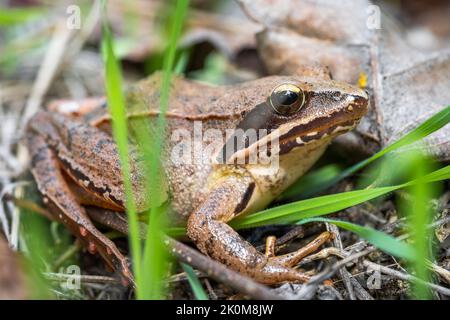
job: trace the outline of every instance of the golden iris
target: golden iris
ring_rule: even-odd
[[[269,102],[272,108],[278,113],[285,116],[292,114],[298,111],[304,105],[305,101],[305,95],[302,89],[292,84],[284,84],[275,88],[272,92],[269,98]]]

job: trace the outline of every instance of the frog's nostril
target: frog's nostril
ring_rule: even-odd
[[[353,96],[353,102],[351,105],[354,107],[358,107],[356,108],[361,109],[366,110],[368,105],[368,96],[354,95]]]
[[[367,91],[362,89],[360,89],[360,92],[358,94],[359,97],[363,99],[367,100],[369,99],[369,95]]]

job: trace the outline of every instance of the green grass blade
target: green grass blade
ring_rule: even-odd
[[[399,209],[407,217],[408,227],[414,246],[415,253],[418,259],[410,263],[410,267],[418,279],[423,280],[414,282],[412,287],[414,298],[423,300],[431,298],[431,292],[427,286],[422,281],[429,282],[432,280],[429,270],[427,266],[427,261],[432,261],[432,235],[430,229],[426,227],[431,223],[432,217],[434,213],[430,204],[432,199],[437,197],[438,193],[436,184],[430,185],[423,181],[423,177],[432,165],[432,162],[419,153],[415,152],[410,152],[408,161],[411,165],[410,175],[420,182],[411,186],[406,190],[410,193],[410,197],[400,199]]]
[[[412,246],[394,238],[384,233],[372,228],[362,226],[345,221],[322,218],[311,218],[302,220],[297,224],[303,224],[311,222],[326,222],[334,224],[339,227],[355,233],[369,242],[378,248],[396,257],[405,259],[409,261],[416,261],[417,257],[416,252]]]
[[[129,161],[128,134],[128,129],[125,105],[125,101],[123,93],[121,67],[115,56],[113,48],[113,41],[106,18],[106,13],[104,11],[103,22],[102,51],[105,67],[105,73],[106,82],[105,84],[109,110],[112,121],[112,133],[116,143],[121,164],[125,195],[126,199],[125,204],[128,217],[129,227],[129,238],[133,263],[133,267],[137,285],[137,295],[140,296],[139,288],[142,288],[140,264],[141,258],[141,244],[139,238],[139,233],[137,213],[130,179],[131,173]],[[106,11],[105,2],[103,4]]]
[[[47,266],[52,260],[52,255],[53,251],[48,248],[54,249],[55,244],[51,239],[49,229],[49,222],[43,217],[27,209],[21,210],[21,218],[20,225],[23,242],[20,243],[20,250],[25,251],[24,268],[27,286],[30,290],[30,298],[35,299],[44,299],[55,298],[51,293],[51,284],[43,277],[43,273],[48,270]],[[2,258],[0,256],[0,264]]]
[[[169,41],[163,63],[163,75],[160,99],[160,114],[157,121],[156,136],[153,137],[152,145],[152,149],[148,162],[150,178],[148,182],[148,189],[152,197],[148,226],[147,238],[144,253],[143,268],[151,270],[145,273],[145,283],[151,286],[149,290],[145,290],[145,298],[156,299],[162,298],[162,294],[164,271],[164,263],[161,261],[155,261],[155,256],[162,255],[164,248],[160,234],[161,228],[161,219],[165,214],[157,205],[164,201],[158,198],[160,195],[161,183],[160,179],[162,170],[159,157],[162,150],[162,142],[164,135],[166,124],[166,119],[165,115],[167,111],[169,101],[170,85],[175,62],[176,51],[178,40],[181,34],[182,28],[187,11],[189,2],[188,0],[177,0],[171,23],[171,31],[169,37]]]
[[[247,228],[260,226],[270,224],[281,224],[294,223],[298,220],[328,214],[359,204],[404,187],[404,185],[398,185],[396,186],[385,187],[363,190],[358,190],[324,196],[298,201],[266,210],[243,217],[232,221],[232,225],[241,228]]]
[[[320,216],[339,211],[346,208],[359,204],[396,190],[417,184],[419,180],[413,180],[403,184],[392,186],[358,190],[329,195],[299,201],[276,207],[238,218],[232,221],[231,226],[238,228],[247,228],[260,226],[270,224],[281,224],[294,223],[302,219],[310,218]],[[450,178],[450,165],[426,175],[419,182],[428,183],[444,180]]]
[[[4,8],[0,7],[0,26],[9,26],[24,23],[38,18],[44,15],[47,10],[41,7],[35,7],[13,8]]]
[[[191,287],[197,300],[209,300],[207,295],[202,286],[199,280],[192,267],[184,263],[181,263],[182,267],[186,273],[187,275],[188,280]]]
[[[338,175],[333,177],[329,180],[324,182],[315,190],[318,192],[325,190],[338,182],[363,168],[386,154],[394,151],[418,141],[447,125],[450,121],[450,106],[448,106],[426,120],[416,128],[405,135],[401,138],[372,156],[350,167],[343,171]]]

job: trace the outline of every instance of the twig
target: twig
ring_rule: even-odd
[[[68,280],[77,279],[81,279],[79,280],[83,283],[87,283],[108,284],[121,284],[120,280],[119,280],[115,278],[105,276],[89,275],[75,275],[59,273],[44,273],[44,275],[48,280],[53,281],[64,282]]]
[[[350,275],[350,280],[355,290],[356,296],[361,300],[374,300],[374,298],[366,291],[355,277],[351,274]]]
[[[323,271],[310,279],[311,280],[306,283],[310,285],[314,284],[319,283],[329,278],[336,272],[350,262],[351,262],[360,258],[376,250],[376,248],[372,247],[363,251],[352,254],[341,260],[337,262],[330,267],[327,268]]]
[[[426,285],[431,288],[440,293],[447,296],[450,296],[450,289],[422,280],[412,275],[391,269],[387,267],[377,264],[368,260],[363,261],[364,266],[369,267],[373,269],[378,270],[383,273],[402,280],[411,282],[412,281],[419,282],[422,284]]]
[[[101,10],[101,0],[95,0],[86,19],[85,20],[82,28],[77,34],[71,42],[69,49],[66,52],[63,60],[64,62],[71,61],[79,53],[97,25],[100,18]]]
[[[185,272],[181,272],[170,276],[168,280],[170,282],[178,282],[188,280],[187,274]],[[195,275],[199,278],[204,277],[206,276],[201,272],[197,270],[194,270]]]
[[[311,299],[311,298],[317,290],[320,285],[324,280],[328,279],[334,275],[337,271],[343,267],[348,263],[361,257],[369,253],[368,250],[365,250],[351,255],[335,263],[331,267],[329,266],[327,267],[321,272],[312,277],[308,282],[304,284],[300,292],[296,297],[298,299]]]
[[[10,243],[9,223],[9,222],[4,209],[0,202],[0,221],[2,225],[3,233],[5,234],[6,240]]]
[[[267,287],[255,282],[251,279],[229,269],[222,264],[213,260],[197,251],[170,237],[166,237],[166,244],[171,248],[170,251],[175,257],[184,262],[189,264],[202,271],[210,277],[218,281],[228,285],[234,289],[256,299],[267,300],[279,300],[283,298],[273,292]]]
[[[18,239],[19,219],[19,215],[14,206],[10,203],[5,203],[7,208],[12,214],[12,218],[11,227],[9,227],[9,223],[4,207],[0,205],[0,220],[1,220],[4,233],[10,246],[13,250],[17,250]],[[3,185],[0,195],[0,200],[6,199],[9,192],[18,186],[24,185],[24,182],[16,182],[12,183],[8,178],[4,179],[0,179],[1,185]]]
[[[338,271],[340,276],[341,277],[348,292],[350,301],[351,300],[356,300],[356,298],[352,284],[350,278],[350,274],[344,266],[343,268],[342,268]],[[340,235],[339,229],[333,224],[326,223],[327,229],[328,230],[334,234],[333,242],[335,247],[340,250],[343,250],[343,246]]]
[[[450,284],[450,271],[447,270],[429,261],[427,261],[427,265],[436,273],[448,284]]]
[[[278,238],[277,237],[275,245],[276,246],[276,250],[277,252],[280,248],[280,247],[284,245],[290,241],[300,237],[304,237],[304,226],[296,226],[285,234]],[[265,244],[256,247],[257,250],[261,252],[265,250]]]
[[[211,300],[217,300],[218,298],[218,297],[210,283],[210,281],[206,278],[203,280],[208,291],[208,294]]]
[[[45,217],[51,221],[56,221],[54,217],[45,209],[34,202],[27,200],[23,199],[19,199],[14,196],[10,194],[5,194],[3,198],[7,201],[11,201],[17,206],[37,213]]]
[[[64,20],[63,20],[58,24],[56,25],[56,29],[53,36],[43,61],[40,67],[35,81],[26,105],[21,121],[20,129],[23,129],[30,118],[39,108],[45,95],[49,88],[51,83],[54,78],[62,60],[65,50],[73,32],[72,30],[68,29]]]
[[[53,80],[58,73],[63,62],[67,63],[71,59],[80,51],[88,37],[92,33],[99,18],[100,12],[100,1],[95,1],[92,7],[83,27],[74,39],[73,36],[75,32],[67,27],[65,19],[56,25],[56,29],[53,37],[50,43],[43,62],[40,67],[29,98],[26,105],[21,121],[20,129],[23,129],[30,118],[39,108]],[[73,38],[72,44],[68,43]]]
[[[10,238],[10,245],[13,250],[17,251],[18,248],[19,236],[20,218],[20,214],[18,209],[11,203],[7,203],[6,205],[7,205],[12,217],[11,229]]]

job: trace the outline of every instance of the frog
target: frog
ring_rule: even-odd
[[[163,175],[161,191],[166,197],[153,197],[170,202],[171,213],[186,224],[187,236],[201,252],[262,284],[274,285],[286,282],[305,282],[311,277],[295,268],[299,261],[332,238],[332,234],[325,231],[299,250],[275,256],[273,237],[264,252],[260,252],[227,224],[233,219],[265,208],[317,161],[334,138],[353,129],[367,112],[369,98],[367,92],[356,86],[331,79],[323,69],[309,68],[302,73],[290,75],[274,75],[231,85],[215,86],[173,75],[171,81],[168,108],[165,113],[166,127],[160,159]],[[108,266],[119,273],[126,283],[134,282],[128,259],[109,238],[99,231],[89,215],[90,208],[100,208],[126,219],[124,186],[117,146],[111,134],[112,121],[104,98],[58,102],[50,109],[38,111],[28,123],[24,140],[30,154],[31,172],[43,197],[43,202],[56,219],[66,226],[91,253],[100,255]],[[156,138],[155,128],[160,112],[160,91],[163,74],[158,72],[132,85],[126,93],[126,113],[128,121],[138,120],[147,125],[150,138]],[[192,135],[197,125],[201,123],[201,133],[219,132],[223,139],[210,138],[222,142],[204,161],[173,161],[173,149],[181,142],[173,136],[181,131]],[[130,179],[137,212],[148,210],[153,196],[145,191],[145,165],[130,137]],[[226,131],[235,132],[239,129],[264,130],[255,140],[235,146],[224,158],[224,149],[235,136],[226,136]],[[269,155],[278,162],[258,161]]]

